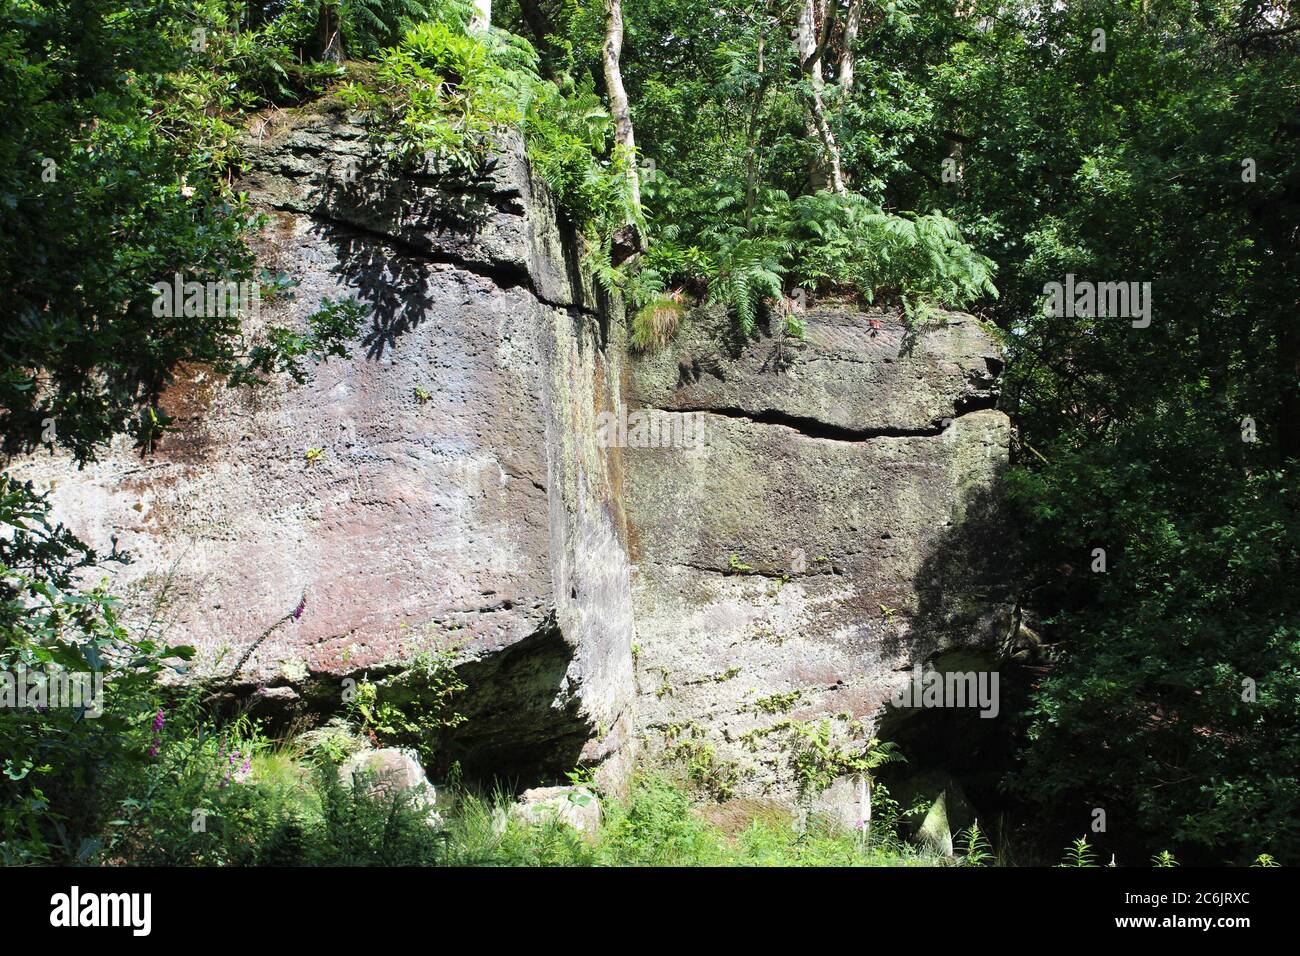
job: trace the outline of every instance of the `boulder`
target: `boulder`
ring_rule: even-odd
[[[865,798],[868,794],[857,778],[845,776],[836,779],[830,786],[813,798],[808,815],[810,820],[843,832],[856,832],[861,829],[868,813],[868,808]]]
[[[912,774],[893,784],[890,793],[904,811],[921,805],[927,808],[913,836],[920,842],[947,857],[953,854],[955,837],[976,821],[977,815],[959,782],[948,774],[935,770],[928,770]]]
[[[512,811],[521,819],[530,823],[543,823],[554,820],[572,827],[584,836],[595,837],[599,829],[601,817],[600,800],[594,792],[585,787],[556,786],[528,789],[522,794]]]
[[[437,805],[437,792],[429,781],[416,755],[408,750],[396,748],[384,748],[359,752],[348,758],[340,767],[338,772],[340,781],[345,786],[360,787],[373,794],[386,796],[408,792],[416,806],[431,810]]]
[[[345,719],[336,717],[330,720],[323,725],[301,733],[295,741],[308,753],[333,761],[345,760],[371,748],[369,741],[355,730]]]

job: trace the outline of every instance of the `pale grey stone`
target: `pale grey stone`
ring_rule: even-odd
[[[520,819],[534,824],[555,821],[569,826],[588,837],[594,837],[598,832],[601,819],[601,804],[597,795],[587,787],[556,786],[525,790],[512,810]]]

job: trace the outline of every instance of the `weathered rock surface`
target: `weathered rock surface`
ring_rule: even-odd
[[[828,309],[808,312],[806,343],[770,336],[728,346],[719,316],[698,312],[669,349],[631,364],[631,403],[702,417],[704,437],[700,448],[628,448],[625,461],[637,624],[638,726],[650,749],[683,758],[701,785],[720,793],[792,792],[791,735],[779,725],[840,716],[838,734],[854,719],[871,727],[912,664],[951,646],[991,644],[1004,626],[1006,541],[992,489],[1007,460],[1010,434],[1007,416],[991,408],[1001,355],[972,318],[953,314],[939,327],[908,336],[897,317]]]
[[[596,296],[546,192],[532,178],[517,142],[468,180],[432,166],[402,175],[378,161],[361,129],[335,104],[315,112],[278,112],[250,131],[248,190],[272,220],[257,249],[263,265],[301,280],[293,298],[263,304],[261,321],[297,327],[327,299],[357,298],[373,319],[348,356],[312,368],[304,385],[278,380],[259,390],[231,390],[204,369],[187,370],[162,400],[180,428],[144,459],[120,443],[100,462],[78,473],[66,458],[34,457],[11,469],[52,489],[56,516],[102,550],[114,539],[136,559],[112,581],[141,621],[156,618],[169,641],[197,645],[196,675],[265,688],[267,702],[337,711],[342,678],[394,669],[429,647],[452,651],[467,687],[454,706],[467,717],[438,751],[473,775],[535,783],[584,761],[603,765],[602,783],[619,780],[639,740],[690,764],[697,783],[719,794],[790,796],[794,784],[781,722],[843,715],[871,724],[912,663],[957,646],[987,646],[1000,634],[1006,562],[994,488],[1008,453],[1009,421],[993,407],[1001,357],[975,320],[959,315],[913,335],[895,317],[828,308],[807,313],[807,342],[767,335],[736,343],[724,316],[696,311],[667,350],[628,360],[620,306]],[[703,426],[701,447],[610,447],[601,421],[630,407]],[[271,631],[234,676],[235,661],[306,596],[305,612]]]
[[[813,822],[840,832],[863,832],[870,826],[871,808],[871,792],[862,778],[845,776],[836,779],[824,790],[813,797],[807,815]]]
[[[363,751],[352,756],[341,765],[338,772],[340,783],[345,786],[361,788],[370,793],[388,796],[400,793],[408,794],[415,805],[432,810],[437,804],[437,791],[429,782],[417,756],[411,751],[395,748],[383,748]]]
[[[934,435],[959,412],[991,405],[1002,364],[1001,351],[972,317],[952,314],[918,332],[908,332],[897,316],[829,307],[814,309],[800,316],[808,324],[804,341],[776,334],[745,343],[735,341],[731,323],[715,310],[698,311],[680,328],[670,347],[639,358],[635,364],[635,404],[680,412],[699,410],[806,428],[833,438],[867,438],[876,435]]]
[[[601,818],[601,808],[599,799],[593,791],[585,787],[560,786],[529,789],[523,792],[511,811],[528,823],[543,823],[555,821],[571,827],[590,838],[598,834]]]
[[[306,596],[305,613],[273,631],[241,670],[241,682],[299,686],[396,665],[426,647],[452,648],[464,664],[471,690],[457,707],[470,718],[444,750],[467,769],[527,777],[618,753],[630,721],[632,624],[617,450],[596,446],[594,417],[620,400],[621,319],[599,316],[544,190],[535,185],[516,143],[471,182],[431,169],[409,178],[373,162],[363,131],[338,112],[282,113],[251,131],[247,188],[272,219],[258,250],[263,265],[302,280],[292,300],[263,304],[262,320],[296,327],[327,298],[354,297],[373,312],[371,324],[347,358],[314,367],[302,387],[280,380],[260,390],[232,390],[203,370],[187,374],[162,400],[181,428],[144,460],[120,444],[101,462],[78,474],[65,458],[32,458],[15,470],[53,488],[57,516],[94,544],[106,548],[113,537],[136,558],[113,582],[142,615],[158,606],[170,641],[198,646],[197,674],[223,677],[260,634]]]

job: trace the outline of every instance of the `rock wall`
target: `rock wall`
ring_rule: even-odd
[[[471,718],[447,744],[468,770],[529,779],[623,752],[630,724],[632,623],[617,449],[596,447],[592,422],[601,410],[620,403],[623,322],[610,302],[599,308],[558,225],[548,195],[532,181],[518,144],[509,144],[483,174],[468,181],[431,167],[412,177],[395,176],[375,161],[363,132],[335,107],[333,112],[279,113],[251,130],[246,188],[271,218],[258,250],[262,264],[302,280],[291,300],[263,305],[262,320],[294,326],[328,299],[354,297],[373,311],[373,321],[347,357],[315,366],[302,387],[279,380],[259,390],[230,389],[203,370],[188,371],[162,401],[181,427],[146,459],[119,443],[103,461],[77,474],[66,459],[41,457],[19,464],[18,474],[54,488],[55,515],[98,547],[114,538],[136,558],[113,581],[140,618],[157,612],[169,640],[198,647],[197,675],[223,677],[265,629],[307,597],[302,618],[278,628],[257,648],[235,683],[256,684],[282,702],[303,693],[323,696],[314,706],[337,706],[337,684],[343,676],[381,673],[429,647],[454,647],[470,688],[457,706]]]
[[[951,314],[911,336],[897,317],[828,308],[807,312],[805,342],[770,333],[745,343],[729,341],[725,316],[696,311],[668,349],[631,362],[629,398],[644,414],[693,419],[693,427],[665,431],[695,438],[684,447],[629,447],[626,462],[637,627],[638,727],[649,750],[681,760],[699,784],[720,796],[790,791],[791,736],[778,725],[839,716],[838,734],[855,718],[871,728],[912,666],[955,646],[989,647],[1007,632],[1006,535],[997,515],[996,482],[1009,454],[1009,421],[993,406],[1001,353],[972,317]]]
[[[873,721],[908,665],[949,647],[988,646],[1005,624],[994,488],[1008,448],[1008,419],[992,408],[1000,362],[991,340],[970,317],[956,316],[910,337],[896,318],[825,309],[807,314],[807,342],[770,335],[736,343],[723,315],[696,311],[667,350],[629,359],[621,307],[594,294],[546,191],[532,179],[518,142],[507,143],[481,175],[466,179],[432,165],[400,176],[378,161],[362,130],[336,104],[311,112],[277,112],[250,130],[247,190],[270,218],[257,250],[263,265],[302,280],[292,298],[264,304],[261,321],[296,326],[327,299],[357,298],[373,318],[348,356],[313,367],[304,385],[278,380],[259,390],[230,389],[204,369],[186,369],[162,401],[180,428],[143,459],[123,444],[80,473],[63,457],[37,456],[10,467],[53,491],[56,517],[103,550],[114,540],[136,558],[114,578],[140,626],[151,622],[170,640],[200,648],[194,674],[258,692],[278,705],[337,710],[342,678],[396,670],[425,648],[453,648],[468,688],[456,705],[468,718],[443,749],[472,775],[538,783],[586,760],[619,782],[640,744],[687,762],[698,782],[720,793],[789,792],[791,776],[779,740],[758,733],[782,720],[843,713]],[[631,411],[654,409],[661,425],[703,427],[696,447],[651,447],[611,426]],[[236,676],[234,663],[305,596],[305,613],[272,631]]]

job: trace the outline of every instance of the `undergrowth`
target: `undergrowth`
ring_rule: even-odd
[[[662,774],[644,771],[634,779],[625,797],[606,795],[600,802],[598,830],[585,835],[555,818],[529,819],[514,811],[515,799],[505,791],[485,791],[461,784],[456,773],[438,789],[436,802],[420,800],[410,792],[355,785],[340,774],[341,763],[366,744],[360,726],[339,719],[319,729],[272,740],[246,715],[221,723],[204,713],[193,695],[156,714],[150,725],[151,745],[129,772],[105,784],[105,796],[116,808],[103,819],[99,834],[80,846],[77,862],[121,865],[734,866],[767,865],[925,865],[941,860],[898,840],[886,826],[869,835],[839,830],[813,817],[801,828],[792,816],[762,812],[725,829],[709,821],[683,785]]]

